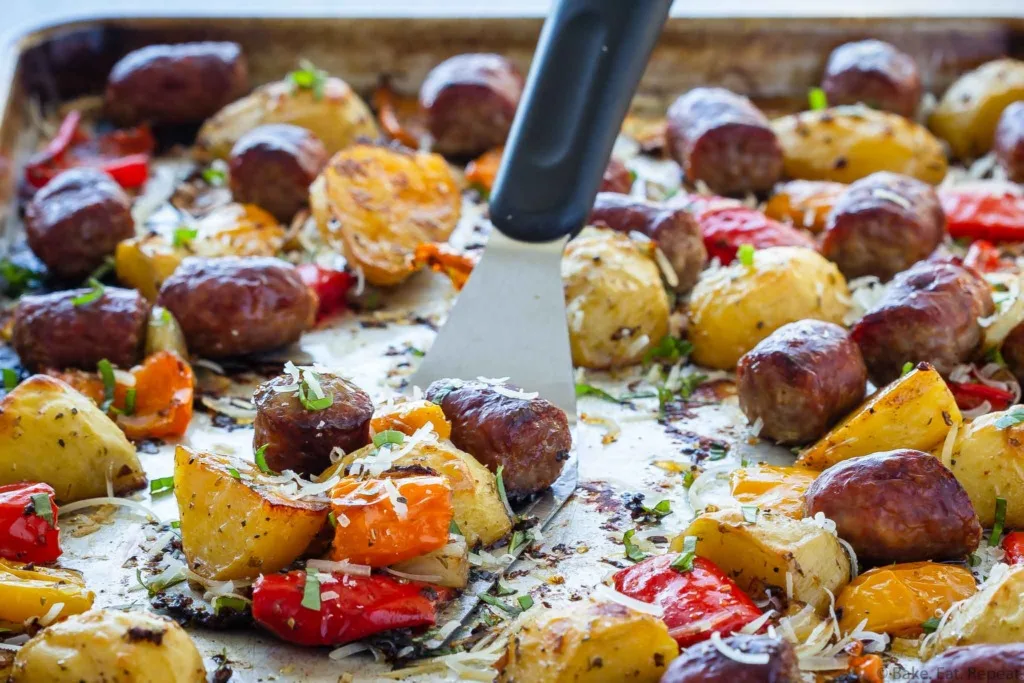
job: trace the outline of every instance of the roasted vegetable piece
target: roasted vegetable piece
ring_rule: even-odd
[[[787,516],[796,519],[804,518],[804,493],[818,475],[817,471],[802,467],[789,467],[760,464],[753,467],[743,467],[733,470],[730,474],[730,494],[744,506],[755,506],[761,511]]]
[[[834,535],[817,526],[772,513],[760,512],[751,524],[740,509],[724,509],[713,512],[706,512],[697,517],[684,532],[672,540],[671,549],[675,553],[683,549],[686,537],[696,536],[696,553],[717,565],[749,595],[761,595],[767,586],[787,589],[787,573],[792,579],[792,598],[813,606],[819,614],[826,614],[830,601],[827,591],[837,592],[850,579],[850,563],[845,551]]]
[[[856,104],[861,103],[877,109],[887,110],[908,118],[913,117],[921,101],[922,86],[917,66],[912,57],[888,43],[878,40],[864,40],[840,45],[829,56],[822,83],[822,88],[830,105]]]
[[[538,680],[547,683],[599,683],[615,681],[634,681],[638,683],[657,683],[669,664],[678,655],[678,648],[661,620],[616,603],[586,600],[581,602],[570,603],[561,609],[543,609],[534,611],[510,638],[503,680],[507,683],[531,683]]]
[[[451,486],[445,478],[438,476],[402,476],[394,477],[362,479],[351,477],[342,478],[331,491],[331,506],[337,520],[331,552],[332,559],[377,567],[398,563],[444,547],[448,541],[450,526],[454,515]]]
[[[420,556],[394,564],[389,569],[403,574],[402,578],[414,578],[448,588],[463,589],[468,585],[470,567],[468,546],[465,537],[450,534],[448,543],[443,547]]]
[[[989,528],[995,523],[998,498],[1006,499],[1005,528],[1024,528],[1024,497],[1020,494],[1024,487],[1024,428],[1020,423],[1024,410],[1016,406],[1009,411],[988,413],[975,419],[958,430],[948,465],[966,491],[972,502],[983,527]]]
[[[973,676],[978,680],[996,681],[1001,680],[1012,681],[1024,677],[1024,643],[1009,643],[998,645],[975,645],[952,648],[926,662],[922,671],[931,681],[952,680],[970,680]]]
[[[330,245],[342,250],[352,267],[362,268],[369,283],[380,286],[398,285],[415,272],[414,253],[419,244],[446,241],[458,222],[461,206],[461,197],[455,175],[442,156],[359,143],[333,156],[311,188],[310,203],[322,237]]]
[[[1001,573],[993,576],[970,598],[951,606],[950,612],[936,632],[935,638],[926,643],[922,653],[927,660],[951,647],[976,644],[1012,644],[1024,641],[1024,615],[1020,608],[1020,596],[1024,590],[1024,566],[1016,565]]]
[[[731,633],[739,630],[760,616],[761,612],[746,594],[713,563],[703,557],[689,557],[689,567],[674,568],[674,564],[681,560],[678,553],[669,553],[650,558],[614,573],[613,580],[617,591],[632,598],[664,608],[662,619],[681,648],[686,648],[710,637],[712,632]]]
[[[478,255],[461,251],[445,243],[430,243],[417,246],[414,253],[413,264],[416,269],[426,266],[435,272],[447,275],[456,291],[461,291],[478,262]]]
[[[325,268],[313,263],[305,263],[297,266],[297,270],[302,281],[316,294],[318,303],[317,310],[317,322],[347,308],[347,296],[350,289],[356,285],[356,278],[346,271]]]
[[[929,119],[929,127],[938,135],[947,141],[956,157],[968,159],[985,154],[992,147],[994,132],[1003,110],[1012,102],[1024,99],[1024,62],[1014,59],[1005,58],[988,62],[974,70],[963,75],[946,91]]]
[[[22,631],[35,620],[43,620],[58,604],[62,605],[53,620],[64,618],[90,610],[96,596],[88,590],[81,575],[75,571],[44,567],[0,560],[0,626],[6,631]]]
[[[1024,100],[1013,103],[1006,107],[999,119],[994,136],[994,147],[996,156],[1010,181],[1024,184]]]
[[[1024,532],[1020,531],[1016,531],[1006,534],[1001,543],[1001,547],[1003,548],[1005,555],[1004,561],[1008,564],[1014,565],[1024,563]]]
[[[379,134],[373,115],[365,103],[344,80],[311,72],[312,87],[299,87],[290,79],[269,83],[257,88],[250,94],[229,104],[205,121],[196,138],[197,147],[214,157],[227,158],[234,145],[243,135],[260,125],[276,123],[292,124],[308,130],[322,141],[327,154],[331,155],[363,138],[376,139]]]
[[[809,487],[805,496],[807,516],[812,517],[820,512],[835,522],[839,537],[850,543],[860,560],[872,564],[926,560],[958,560],[977,549],[982,531],[969,497],[953,475],[938,458],[920,451],[904,449],[866,455],[837,463],[822,473]]]
[[[154,306],[150,311],[146,332],[145,355],[147,357],[163,352],[173,353],[180,358],[189,358],[189,355],[183,332],[174,316],[167,310],[159,306]]]
[[[451,424],[446,418],[440,405],[424,399],[416,400],[405,400],[397,399],[393,402],[387,403],[376,408],[370,421],[370,429],[372,433],[376,434],[389,430],[395,430],[401,432],[407,436],[412,436],[417,430],[429,424],[440,439],[448,439],[451,435]]]
[[[776,221],[757,210],[742,206],[734,207],[728,206],[712,207],[696,213],[697,219],[709,257],[718,258],[721,263],[727,265],[734,260],[740,247],[744,245],[749,245],[758,249],[782,246],[815,249],[815,243],[808,235],[790,226]]]
[[[0,486],[0,558],[30,563],[53,563],[61,554],[57,521],[58,509],[53,502],[54,490],[48,484],[26,482]]]
[[[300,556],[327,521],[329,504],[286,494],[280,485],[271,483],[253,464],[228,456],[200,452],[179,446],[175,452],[174,489],[180,515],[181,544],[190,568],[201,576],[216,580],[248,579],[285,568]]]
[[[11,683],[34,683],[39,680],[57,683],[80,683],[84,681],[107,681],[114,683],[206,683],[206,673],[202,657],[187,633],[171,619],[140,611],[126,611],[110,609],[85,612],[46,628],[25,644],[17,653],[10,678]]]
[[[939,197],[947,222],[947,229],[950,235],[955,238],[983,239],[995,242],[1024,240],[1024,195],[1008,191],[997,186],[991,189],[982,187],[959,189],[944,189],[939,192]]]
[[[882,388],[820,440],[800,454],[796,464],[822,470],[844,460],[873,453],[901,448],[929,451],[943,442],[953,425],[960,425],[963,421],[955,399],[940,375],[928,364],[922,363],[890,384]],[[981,516],[982,512],[975,502],[976,509]]]
[[[776,220],[788,222],[795,226],[819,233],[825,229],[827,217],[839,196],[845,191],[846,185],[834,182],[820,181],[794,180],[778,185],[766,205],[764,211],[767,216]]]
[[[400,581],[385,575],[364,576],[326,573],[307,570],[278,574],[262,574],[254,585],[252,610],[254,620],[282,640],[306,646],[338,645],[360,639],[382,631],[435,625],[437,603],[448,597],[448,590],[418,582]],[[312,575],[317,583],[316,609],[311,608],[306,589]]]
[[[602,369],[632,365],[640,361],[647,350],[668,334],[670,306],[659,269],[653,257],[626,235],[604,228],[587,227],[567,245],[561,264],[570,336],[570,344],[574,365]]]
[[[689,338],[693,345],[692,359],[699,365],[719,369],[732,369],[740,358],[776,329],[788,323],[809,318],[840,324],[849,307],[849,292],[844,278],[835,266],[811,250],[797,247],[775,247],[755,251],[751,265],[736,263],[728,267],[704,271],[692,293],[688,307],[690,324]],[[786,296],[780,297],[778,292],[786,292]]]
[[[938,184],[947,173],[947,161],[941,143],[921,125],[897,115],[860,106],[845,106],[784,116],[771,123],[783,150],[785,175],[795,179],[822,180],[850,183],[878,171],[889,171],[913,177],[931,184]]]
[[[24,381],[0,400],[0,485],[28,481],[43,482],[53,487],[56,500],[62,503],[107,495],[107,488],[110,484],[116,494],[133,491],[146,484],[146,478],[133,446],[118,427],[88,398],[60,380],[45,375],[35,375]]]
[[[802,680],[796,653],[792,644],[785,640],[764,636],[735,634],[722,638],[721,643],[706,642],[686,649],[672,664],[659,683],[789,683]],[[740,653],[731,657],[723,653],[723,649]],[[738,661],[742,658],[752,661]]]

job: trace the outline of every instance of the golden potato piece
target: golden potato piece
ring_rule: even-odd
[[[1024,592],[1024,565],[1010,566],[1004,574],[991,577],[973,597],[956,604],[950,609],[952,613],[925,648],[924,657],[928,659],[951,647],[978,644],[995,644],[1018,643],[1024,641],[1024,600],[1020,600]]]
[[[62,381],[45,375],[34,375],[21,383],[0,401],[0,485],[28,481],[43,482],[53,486],[57,502],[64,503],[107,495],[107,481],[111,482],[115,493],[124,493],[140,489],[147,480],[134,448],[118,426],[89,399]]]
[[[640,361],[646,351],[668,334],[670,307],[667,292],[662,284],[660,270],[652,258],[626,235],[609,229],[588,227],[567,245],[561,264],[561,272],[564,285],[573,364],[589,368],[602,369],[632,365]]]
[[[189,636],[178,624],[167,618],[144,612],[115,610],[91,610],[46,628],[25,644],[17,653],[10,677],[10,683],[79,683],[83,681],[102,681],[106,683],[206,683],[206,672],[201,655]]]
[[[948,142],[955,156],[966,159],[983,155],[992,148],[995,129],[1003,110],[1012,102],[1024,99],[1024,61],[1006,58],[989,62],[972,71],[961,76],[945,93],[929,119],[929,127],[938,135]]]
[[[653,616],[634,611],[618,603],[587,600],[558,608],[537,610],[509,640],[508,659],[502,679],[507,683],[603,683],[626,681],[657,683],[670,663],[678,654],[678,647],[663,621]]]
[[[310,189],[310,207],[325,242],[341,250],[352,264],[363,269],[367,281],[377,286],[390,286],[400,284],[418,269],[414,261],[415,249],[422,243],[446,241],[458,223],[461,209],[461,196],[456,177],[444,158],[438,155],[359,143],[334,155]]]
[[[904,448],[929,451],[943,442],[952,425],[960,424],[963,420],[955,399],[941,376],[929,364],[920,365],[875,393],[862,405],[817,442],[802,452],[797,461],[797,465],[822,470],[846,459],[878,452]]]
[[[251,463],[222,455],[198,452],[179,446],[176,451],[174,468],[175,494],[179,510],[182,547],[191,569],[201,576],[216,580],[251,579],[283,569],[302,554],[326,522],[329,512],[329,503],[287,497],[278,485],[266,481],[266,477]]]
[[[846,281],[836,266],[812,250],[798,247],[774,247],[755,251],[751,267],[738,262],[730,266],[703,271],[692,292],[688,310],[690,322],[689,338],[693,346],[692,358],[698,365],[718,369],[733,369],[741,356],[782,325],[809,318],[841,324],[849,306],[850,296]]]
[[[1007,411],[990,413],[979,417],[962,427],[957,434],[952,453],[950,468],[967,493],[983,527],[991,527],[995,520],[996,499],[1000,497],[1007,501],[1005,527],[1017,529],[1024,528],[1024,425],[1018,424],[1003,426],[1000,421],[1008,415],[1022,410],[1018,407]]]
[[[321,97],[311,89],[296,88],[290,81],[271,82],[255,89],[251,94],[228,105],[204,123],[197,136],[197,146],[213,157],[226,158],[237,140],[244,134],[260,125],[274,123],[286,123],[308,129],[322,141],[328,154],[333,154],[362,138],[377,139],[379,132],[374,117],[366,104],[344,80],[330,76],[324,83]]]
[[[932,184],[938,184],[946,174],[948,164],[941,143],[924,127],[899,115],[858,105],[803,112],[779,118],[771,123],[783,150],[785,175],[795,179],[820,180],[850,183],[878,171],[890,171],[914,177]]]
[[[723,509],[698,516],[683,533],[672,540],[671,551],[678,552],[682,550],[685,537],[694,535],[697,539],[696,554],[715,563],[749,595],[760,596],[768,585],[786,589],[788,574],[792,579],[792,598],[812,606],[819,614],[826,615],[830,602],[829,591],[835,594],[850,581],[850,564],[848,556],[834,535],[807,521],[798,521],[782,515],[760,512],[753,524],[748,523],[740,509]]]

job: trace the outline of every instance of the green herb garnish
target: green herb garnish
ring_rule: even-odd
[[[496,481],[496,486],[501,500],[507,511],[511,514],[511,508],[503,481],[503,475],[504,465],[499,465],[496,471],[495,477]]]
[[[1008,427],[1014,426],[1024,422],[1024,410],[1017,410],[1017,411],[1004,415],[994,422],[994,426],[998,429],[1004,429]]]
[[[5,292],[12,297],[17,297],[25,291],[38,284],[42,278],[42,274],[27,267],[15,263],[7,259],[0,260],[0,275],[6,282],[6,287]]]
[[[754,259],[755,249],[753,245],[749,244],[741,244],[737,251],[737,257],[741,264],[747,267],[752,267],[754,263]]]
[[[151,496],[157,495],[173,491],[174,489],[174,480],[173,476],[170,476],[151,480],[150,485],[150,490]]]
[[[728,450],[724,445],[716,443],[709,446],[707,460],[714,461],[720,460],[726,457]]]
[[[809,89],[808,94],[808,100],[811,111],[818,111],[828,109],[828,103],[826,93],[819,87]]]
[[[312,568],[307,568],[306,573],[306,579],[303,592],[303,597],[300,603],[302,607],[318,612],[321,608],[320,583],[317,570]]]
[[[634,562],[639,562],[645,559],[647,556],[632,540],[636,533],[636,529],[630,529],[623,534],[622,542],[625,548],[625,557]]]
[[[159,574],[154,577],[148,584],[142,579],[141,569],[136,569],[136,574],[139,584],[143,586],[151,597],[160,593],[170,587],[186,580],[186,574],[182,565],[169,567]]]
[[[213,167],[208,167],[202,171],[201,176],[206,183],[212,186],[218,187],[224,184],[226,179],[226,175],[224,171]]]
[[[526,534],[522,531],[516,529],[511,538],[509,544],[509,553],[514,554],[518,548],[525,544],[529,540]]]
[[[454,519],[450,523],[449,529],[449,533],[459,536],[464,536],[464,535],[460,528]]]
[[[1002,537],[1005,521],[1007,505],[1007,499],[997,496],[996,501],[994,522],[989,540],[990,547],[995,547],[999,546]]]
[[[137,391],[135,388],[127,388],[125,396],[125,407],[122,413],[129,416],[134,414],[136,405]]]
[[[170,522],[170,527],[173,529],[180,529],[180,520],[174,520]]]
[[[914,369],[914,364],[908,360],[902,367],[901,372],[901,376],[904,376],[910,372]]]
[[[692,469],[684,473],[682,482],[684,487],[688,489],[691,487],[695,480],[696,476]]]
[[[758,518],[760,510],[758,506],[754,505],[745,505],[741,507],[742,514],[745,522],[749,524],[755,524]]]
[[[114,258],[110,256],[107,256],[101,265],[98,266],[92,273],[86,281],[93,280],[100,281],[109,274],[114,271],[116,264]]]
[[[696,556],[697,536],[685,536],[682,551],[676,559],[671,563],[670,567],[680,572],[692,571],[694,560]]]
[[[262,473],[267,474],[274,474],[267,464],[265,452],[269,444],[264,444],[257,449],[254,454],[255,463]]]
[[[921,624],[921,627],[924,632],[929,634],[935,632],[938,628],[940,623],[940,619],[936,617],[932,617]]]
[[[982,561],[981,557],[974,553],[968,554],[967,564],[971,567],[976,567],[980,565]]]
[[[534,605],[534,601],[530,595],[522,595],[517,598],[517,601],[522,611],[525,611],[529,609]]]
[[[505,582],[504,579],[499,578],[496,584],[495,590],[495,594],[499,596],[508,596],[517,593],[518,591]]]
[[[245,598],[231,595],[219,595],[214,597],[212,604],[214,610],[214,614],[218,615],[227,610],[238,612],[242,612],[246,609],[248,602]]]
[[[699,373],[692,373],[680,377],[681,384],[679,393],[683,399],[688,399],[693,393],[707,378],[707,376]]]
[[[2,370],[4,387],[6,391],[10,392],[12,390],[19,384],[19,375],[14,369],[8,368],[3,368]]]
[[[405,434],[396,430],[384,430],[374,435],[372,440],[374,445],[379,448],[385,445],[400,445],[404,443],[405,438]]]
[[[328,78],[327,72],[316,67],[308,60],[302,58],[299,62],[300,68],[287,74],[286,79],[291,83],[293,91],[296,89],[308,90],[312,91],[314,100],[318,100],[322,99],[326,82]]]
[[[672,513],[671,502],[667,499],[661,501],[652,507],[649,507],[641,505],[641,508],[645,516],[652,518],[660,519]]]
[[[692,350],[692,344],[687,340],[676,338],[670,335],[666,335],[655,345],[649,348],[645,353],[642,360],[644,365],[649,365],[654,361],[658,361],[664,363],[674,364],[690,354]]]
[[[585,396],[593,396],[615,403],[621,403],[621,401],[602,389],[588,384],[576,383],[575,388],[577,398]]]
[[[108,359],[101,359],[97,364],[98,372],[103,382],[104,388],[104,399],[100,407],[103,412],[107,412],[113,404],[116,384],[113,366]]]
[[[497,608],[511,615],[516,615],[520,612],[518,609],[491,595],[484,593],[477,595],[484,603]]]
[[[180,247],[191,243],[198,236],[198,229],[185,226],[181,226],[174,230],[172,238],[172,245],[175,247]]]
[[[236,480],[240,480],[241,476],[239,472],[236,468],[232,467],[228,467],[227,469],[230,476]]]
[[[104,294],[105,289],[103,284],[94,278],[90,278],[87,283],[90,289],[87,291],[71,299],[72,305],[77,306],[84,305],[95,301],[101,298]]]
[[[34,514],[39,517],[45,520],[51,528],[55,528],[55,522],[51,502],[49,495],[45,493],[31,495],[30,499]]]
[[[307,411],[316,411],[325,409],[329,407],[333,404],[333,396],[325,393],[320,384],[317,374],[311,370],[302,370],[301,379],[298,389],[298,395],[300,402]]]
[[[328,522],[332,528],[337,528],[338,524],[336,513],[332,511],[328,515]]]

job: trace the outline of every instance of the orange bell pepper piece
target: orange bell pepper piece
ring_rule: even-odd
[[[422,399],[379,406],[375,411],[370,422],[370,429],[375,434],[388,430],[394,430],[410,436],[426,424],[431,424],[440,439],[446,439],[450,438],[452,426],[445,416],[440,406],[430,401]]]
[[[503,155],[504,147],[499,147],[486,152],[476,159],[468,164],[465,170],[465,178],[469,184],[486,193],[491,193]]]
[[[451,487],[442,476],[411,476],[402,478],[359,479],[354,477],[343,478],[331,491],[331,501],[336,523],[330,558],[376,567],[386,566],[428,553],[447,544],[450,526],[454,513]]]
[[[419,149],[421,139],[426,137],[427,133],[417,98],[400,96],[392,90],[388,81],[383,79],[373,93],[372,102],[378,113],[378,124],[390,138],[414,150]]]
[[[816,233],[822,232],[826,228],[828,215],[841,194],[846,190],[847,185],[829,181],[817,181],[795,180],[780,185],[769,200],[764,211],[770,218],[804,228]]]
[[[477,262],[477,257],[461,252],[443,243],[422,243],[416,249],[414,255],[414,263],[417,268],[426,265],[436,272],[447,274],[456,290],[460,291],[465,284]]]

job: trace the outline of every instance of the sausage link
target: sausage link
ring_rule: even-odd
[[[877,40],[865,40],[841,45],[831,52],[826,66],[822,86],[830,106],[862,103],[874,108],[890,111],[911,119],[916,112],[922,97],[922,86],[917,66],[913,58],[888,43]]]
[[[253,129],[242,135],[232,149],[229,161],[231,191],[236,201],[255,204],[266,210],[283,223],[289,223],[297,212],[308,203],[309,187],[327,161],[326,151],[322,142],[309,130],[290,124],[267,124]]]
[[[999,119],[995,133],[994,144],[994,149],[996,157],[1011,181],[1024,184],[1024,101],[1018,101],[1010,104],[1002,113]]]
[[[1024,643],[1007,643],[1005,644],[978,644],[951,648],[927,661],[920,672],[928,678],[923,679],[931,682],[946,681],[1024,681]]]
[[[763,635],[751,635],[735,634],[721,639],[727,647],[748,654],[768,654],[767,664],[751,664],[737,661],[723,654],[713,641],[706,640],[684,649],[678,658],[673,661],[661,679],[662,683],[796,683],[802,680],[794,647],[788,641]]]

